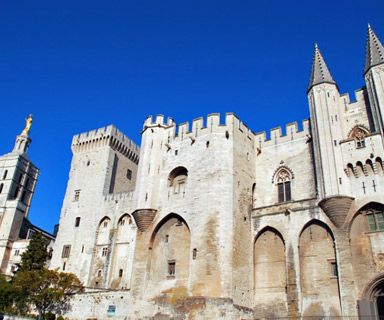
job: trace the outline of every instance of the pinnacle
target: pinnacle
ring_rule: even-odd
[[[366,59],[364,73],[366,73],[371,67],[384,63],[384,49],[383,45],[371,27],[369,23],[368,25],[367,39],[366,50]]]
[[[311,73],[310,78],[310,82],[308,87],[308,91],[315,85],[322,83],[327,83],[336,84],[327,66],[318,46],[316,42],[315,45],[315,50],[312,65]]]

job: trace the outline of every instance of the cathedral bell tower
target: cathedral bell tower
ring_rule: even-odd
[[[21,134],[17,136],[13,151],[0,157],[0,272],[9,275],[11,271],[9,263],[10,255],[14,241],[19,239],[20,230],[24,220],[28,215],[39,171],[28,158],[27,153],[28,148],[31,142],[29,135],[32,123],[32,114],[26,120],[25,127]]]

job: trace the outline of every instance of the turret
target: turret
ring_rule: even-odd
[[[375,130],[380,132],[384,137],[384,47],[377,36],[372,29],[370,25],[368,25],[366,52],[366,59],[364,73],[372,114]]]
[[[315,45],[315,49],[309,85],[307,92],[310,106],[311,120],[311,127],[313,142],[317,182],[317,191],[320,199],[331,196],[338,195],[341,193],[340,177],[343,175],[341,151],[339,146],[339,142],[342,138],[342,125],[339,101],[340,96],[337,85],[331,74],[317,45]]]
[[[148,117],[145,121],[142,136],[140,159],[138,170],[137,192],[138,202],[138,208],[143,209],[157,209],[158,203],[159,174],[161,169],[162,161],[162,155],[165,149],[169,152],[175,152],[171,150],[170,143],[171,135],[173,136],[174,132],[171,134],[171,130],[176,128],[172,119],[169,118],[165,124],[163,115],[158,115],[153,121],[152,117]]]

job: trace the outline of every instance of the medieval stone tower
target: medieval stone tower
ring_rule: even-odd
[[[0,272],[9,276],[13,270],[10,261],[16,253],[17,256],[21,249],[13,247],[15,243],[20,237],[20,231],[26,217],[27,219],[39,171],[29,159],[27,153],[31,140],[29,137],[29,132],[33,117],[29,116],[25,129],[17,136],[13,151],[0,157],[0,253]]]
[[[51,267],[76,273],[87,288],[85,293],[75,296],[70,319],[98,318],[105,319],[108,315],[120,319],[164,318],[203,319],[244,319],[284,317],[371,316],[384,315],[384,300],[381,293],[384,288],[384,179],[383,168],[384,48],[370,26],[368,31],[364,77],[367,85],[355,91],[356,101],[351,101],[348,95],[340,92],[319,48],[315,47],[309,86],[307,90],[311,118],[303,122],[301,131],[296,123],[288,124],[283,132],[280,127],[271,130],[270,134],[253,132],[233,114],[229,113],[223,118],[216,114],[178,125],[162,116],[148,117],[144,123],[140,149],[112,126],[75,136],[72,142],[73,157],[68,184],[60,219],[60,226]]]

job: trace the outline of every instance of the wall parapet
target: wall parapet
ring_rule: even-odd
[[[310,124],[310,120],[305,118],[302,122],[302,130],[299,130],[298,122],[293,122],[286,124],[284,133],[280,126],[275,128],[271,129],[269,133],[269,138],[265,131],[256,133],[254,139],[255,139],[256,147],[260,148],[275,145],[286,143],[290,141],[302,139],[306,139],[309,141],[311,137]]]
[[[136,144],[113,125],[108,126],[104,127],[79,134],[73,137],[71,147],[73,152],[80,152],[89,151],[100,147],[109,146],[127,157],[133,161],[138,164],[140,149]]]

